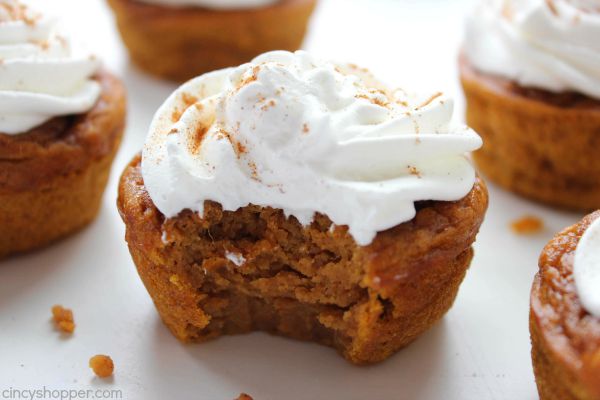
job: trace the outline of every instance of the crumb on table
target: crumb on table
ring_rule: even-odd
[[[94,372],[97,376],[101,378],[105,378],[113,375],[114,369],[114,365],[113,361],[110,356],[104,355],[96,355],[89,359],[89,366]]]
[[[59,330],[66,333],[74,333],[75,325],[72,310],[65,308],[60,305],[54,305],[51,310],[53,316],[53,320]]]
[[[243,393],[235,400],[252,400],[254,399],[250,396],[244,393]]]
[[[543,230],[544,226],[544,222],[540,218],[533,216],[525,216],[516,220],[511,223],[511,229],[516,233],[522,235],[527,235],[534,234],[538,233]]]

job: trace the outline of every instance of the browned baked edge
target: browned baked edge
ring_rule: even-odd
[[[572,271],[573,254],[582,235],[593,220],[600,217],[600,211],[586,217],[579,223],[566,229],[555,237],[546,247],[542,253],[539,264],[540,270],[535,279],[531,294],[530,325],[532,344],[532,358],[537,385],[541,400],[600,400],[600,320],[592,316],[583,309],[574,286]]]
[[[203,341],[222,335],[261,330],[302,340],[309,340],[334,347],[350,361],[359,364],[379,362],[408,344],[442,317],[452,304],[472,258],[472,245],[487,208],[487,191],[483,182],[479,179],[471,192],[459,202],[422,202],[413,220],[379,234],[370,246],[358,247],[343,226],[330,231],[331,220],[318,214],[310,227],[303,228],[294,217],[287,219],[280,210],[250,206],[231,212],[223,211],[218,204],[206,202],[204,218],[186,210],[175,218],[167,219],[156,209],[144,187],[137,157],[124,171],[119,188],[118,208],[126,226],[126,240],[139,273],[163,320],[177,338],[184,341]],[[241,252],[247,262],[238,268],[224,256],[225,250]]]
[[[89,223],[97,214],[108,178],[112,161],[119,146],[125,124],[126,91],[119,79],[104,70],[97,78],[102,86],[102,94],[94,108],[87,113],[76,116],[57,118],[27,133],[12,136],[0,134],[0,236],[0,258],[41,247],[78,230]]]
[[[92,163],[112,154],[120,142],[125,122],[126,102],[125,88],[120,80],[106,70],[101,70],[96,77],[101,86],[101,95],[92,109],[85,114],[57,117],[27,132],[16,135],[0,134],[0,194],[11,194],[21,191],[29,191],[35,188],[42,188],[58,176],[72,174],[85,170]]]
[[[480,134],[484,143],[483,148],[474,153],[474,158],[480,170],[493,181],[506,188],[531,199],[562,208],[590,211],[600,207],[600,160],[595,151],[600,144],[600,101],[573,93],[553,94],[539,90],[522,88],[512,82],[476,71],[463,56],[460,63],[461,79],[467,102],[467,123]]]
[[[176,81],[185,81],[206,72],[239,65],[252,60],[255,56],[271,50],[285,50],[294,51],[300,48],[305,35],[309,18],[315,8],[316,0],[285,0],[268,7],[245,10],[220,11],[197,7],[178,8],[149,4],[133,0],[107,0],[115,14],[118,27],[132,59],[140,67],[153,75]]]

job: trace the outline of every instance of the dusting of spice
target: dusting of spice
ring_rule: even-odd
[[[49,49],[50,45],[49,41],[47,40],[37,41],[39,40],[32,40],[29,42],[39,47],[44,51],[46,51]]]
[[[409,173],[414,176],[417,176],[418,178],[422,178],[421,173],[415,166],[408,166]]]
[[[180,96],[181,103],[182,107],[176,107],[171,115],[171,119],[173,122],[177,122],[188,108],[198,102],[198,98],[186,92],[182,92]]]
[[[443,95],[443,93],[442,92],[438,92],[436,93],[430,97],[424,102],[415,108],[417,109],[417,110],[425,107],[432,103],[433,101]]]
[[[257,65],[252,68],[252,73],[244,78],[240,84],[236,89],[236,91],[238,91],[242,88],[253,82],[257,81],[258,77],[258,73],[260,72],[260,65]]]
[[[504,1],[503,3],[502,10],[501,12],[503,17],[510,21],[513,20],[514,16],[514,12],[511,1]]]
[[[0,13],[0,23],[5,22],[23,21],[30,26],[34,26],[39,19],[41,18],[41,14],[34,13],[25,5],[16,0],[9,0],[0,2],[0,10],[4,11]]]
[[[546,3],[550,11],[556,16],[558,16],[559,15],[558,10],[553,0],[545,0]]]
[[[199,150],[206,134],[210,128],[210,127],[202,124],[199,127],[194,133],[190,147],[190,151],[193,153],[197,153]]]
[[[236,142],[236,151],[238,155],[238,157],[240,157],[242,153],[243,154],[247,152],[247,151],[246,147],[241,143],[239,142],[240,141]]]
[[[271,99],[265,104],[261,107],[262,112],[263,111],[267,111],[270,108],[275,106],[276,104],[275,100]]]

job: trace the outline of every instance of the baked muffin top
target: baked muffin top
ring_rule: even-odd
[[[591,313],[598,313],[597,304],[598,287],[593,290],[591,285],[598,282],[598,276],[588,275],[592,268],[584,272],[581,264],[574,268],[576,264],[593,262],[593,258],[588,259],[582,258],[582,249],[578,250],[578,245],[582,242],[584,252],[599,251],[598,248],[589,248],[593,242],[592,237],[585,239],[587,230],[593,225],[597,227],[600,220],[600,211],[585,217],[581,222],[566,229],[551,240],[542,253],[539,262],[540,269],[539,276],[532,293],[532,316],[536,319],[547,342],[561,359],[575,371],[581,371],[584,380],[588,381],[592,386],[596,385],[600,394],[600,382],[596,379],[600,373],[600,317]],[[588,233],[596,237],[598,232],[594,229]],[[574,273],[574,269],[582,269],[578,273]],[[593,271],[598,273],[597,264]],[[590,279],[583,283],[581,279]]]

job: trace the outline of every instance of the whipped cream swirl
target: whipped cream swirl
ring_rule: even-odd
[[[281,0],[140,0],[147,3],[158,4],[166,6],[176,6],[174,7],[191,6],[202,7],[219,10],[220,9],[224,10],[231,9],[242,9],[259,8],[275,4]]]
[[[581,302],[583,306],[588,312],[596,317],[600,318],[600,218],[597,218],[588,228],[580,240],[575,253],[573,271],[576,288]]]
[[[600,100],[600,3],[596,0],[483,0],[472,15],[468,18],[464,51],[470,63],[479,70],[511,79],[523,86],[539,88],[554,92],[575,91]]]
[[[478,135],[466,127],[450,124],[454,103],[439,93],[431,96],[410,95],[401,90],[390,90],[363,69],[321,61],[302,51],[294,53],[280,51],[267,53],[244,65],[207,74],[188,82],[171,95],[155,116],[143,151],[142,172],[146,188],[157,208],[169,218],[186,208],[202,213],[205,200],[215,201],[232,211],[250,204],[283,209],[287,216],[294,216],[304,225],[310,224],[316,212],[327,215],[336,225],[348,225],[350,233],[359,245],[369,245],[377,233],[411,219],[415,216],[414,202],[421,200],[457,201],[467,195],[474,185],[475,171],[464,154],[480,147],[482,143]]]
[[[0,0],[0,132],[7,134],[22,134],[56,116],[76,114],[88,111],[95,103],[100,93],[100,85],[90,78],[99,69],[99,62],[91,57],[72,57],[70,43],[56,32],[56,19],[44,17],[32,11],[16,0]]]

